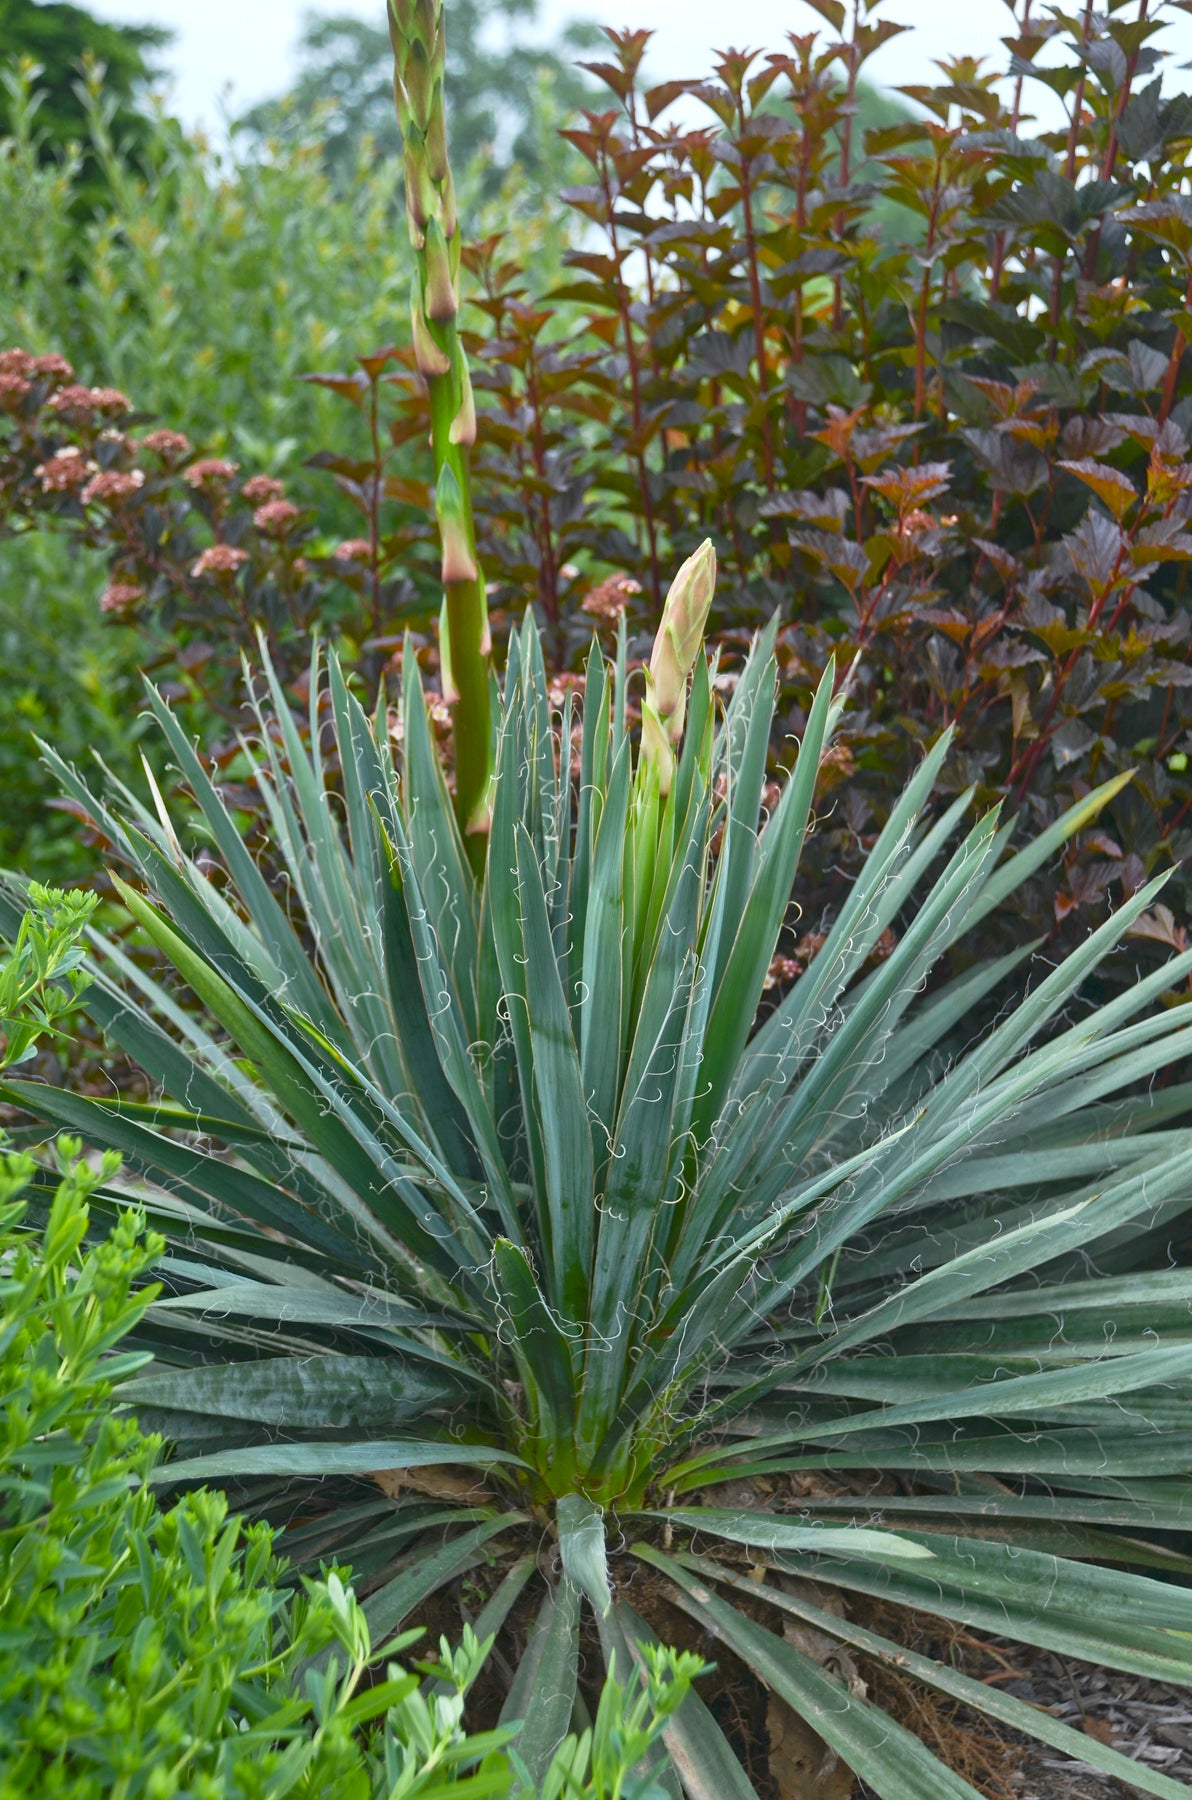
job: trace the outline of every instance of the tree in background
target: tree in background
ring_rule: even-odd
[[[90,136],[86,103],[80,88],[87,65],[103,65],[103,92],[111,107],[111,126],[115,142],[128,154],[145,150],[150,124],[146,104],[148,87],[157,71],[151,55],[167,44],[173,34],[161,27],[116,25],[98,20],[83,8],[57,0],[42,5],[34,0],[0,0],[0,44],[6,65],[28,61],[37,65],[39,151],[43,161],[56,160],[70,143],[83,146],[83,180],[76,185],[73,201],[77,216],[89,215],[105,205],[111,189],[88,145]],[[0,141],[13,135],[16,95],[7,80],[0,80]]]
[[[511,164],[532,180],[551,155],[548,133],[540,129],[543,109],[560,116],[595,102],[596,94],[574,62],[603,42],[597,27],[583,21],[570,24],[556,43],[541,45],[518,41],[515,30],[536,23],[539,0],[453,0],[447,44],[453,160],[461,171],[478,163],[485,193],[494,194]],[[290,138],[317,135],[333,173],[346,178],[356,168],[361,144],[369,139],[379,160],[400,153],[400,136],[394,113],[389,41],[385,28],[344,13],[310,15],[300,44],[300,71],[293,89],[282,98],[261,104],[245,116],[241,127],[264,137]]]

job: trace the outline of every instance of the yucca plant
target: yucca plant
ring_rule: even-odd
[[[270,880],[243,844],[232,809],[159,696],[149,703],[202,816],[205,843],[191,855],[164,809],[60,775],[135,878],[120,891],[159,960],[101,936],[88,1009],[161,1088],[154,1104],[94,1099],[9,1080],[5,1097],[124,1155],[173,1251],[143,1335],[157,1358],[123,1393],[179,1447],[164,1479],[234,1484],[238,1503],[294,1520],[282,1543],[291,1556],[351,1561],[375,1641],[462,1589],[480,1639],[495,1633],[532,1778],[583,1709],[578,1672],[588,1636],[621,1671],[662,1626],[659,1594],[797,1713],[885,1800],[974,1795],[977,1790],[813,1652],[831,1645],[1164,1797],[1187,1788],[889,1634],[901,1608],[1153,1678],[1192,1680],[1192,1603],[1171,1534],[1191,1523],[1192,1277],[1170,1252],[1187,1231],[1192,1172],[1189,1086],[1153,1084],[1192,1044],[1192,1013],[1167,1001],[1192,970],[1192,951],[1099,1009],[1080,1009],[1078,991],[1158,891],[1144,887],[1063,963],[1028,974],[1021,955],[930,972],[1107,801],[1106,787],[1015,853],[1008,824],[929,803],[946,736],[915,773],[816,956],[758,1024],[766,974],[792,903],[822,755],[838,712],[830,674],[816,693],[792,770],[764,803],[775,688],[772,631],[761,634],[734,682],[699,649],[714,565],[705,547],[676,578],[647,675],[640,745],[629,730],[627,659],[590,654],[583,700],[552,711],[534,622],[513,638],[497,715],[495,802],[483,883],[473,876],[410,655],[398,715],[367,716],[333,659],[313,666],[308,739],[267,666],[257,735],[243,746],[271,826]],[[658,1782],[700,1800],[751,1795],[743,1747],[694,1693],[669,1722]],[[749,1476],[757,1505],[724,1504]]]

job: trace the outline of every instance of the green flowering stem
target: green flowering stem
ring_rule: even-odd
[[[444,598],[439,632],[443,691],[453,716],[456,775],[455,807],[475,868],[482,868],[489,821],[493,758],[490,676],[491,651],[484,580],[478,557],[472,506],[469,454],[477,430],[471,384],[458,334],[460,239],[447,147],[444,98],[445,40],[442,0],[389,0],[389,26],[395,61],[395,101],[404,144],[407,223],[417,262],[411,290],[411,330],[416,362],[429,390],[436,513],[440,534]]]

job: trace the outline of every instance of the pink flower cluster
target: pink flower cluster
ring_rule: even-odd
[[[198,578],[208,575],[232,575],[250,560],[247,552],[239,548],[223,544],[216,544],[204,549],[191,568],[192,577]]]
[[[282,499],[284,493],[284,484],[276,478],[263,474],[257,474],[246,480],[241,491],[244,499],[255,506]]]
[[[98,502],[117,504],[129,499],[144,485],[144,474],[140,469],[128,471],[108,470],[94,474],[83,489],[81,497],[85,503]]]
[[[199,490],[210,484],[231,481],[238,471],[239,464],[222,458],[211,457],[198,460],[185,471],[185,479],[192,488]]]
[[[13,347],[0,351],[0,376],[13,375],[24,378],[47,377],[59,381],[70,381],[75,372],[69,362],[59,354],[52,353],[36,356],[20,347]]]
[[[131,401],[117,389],[102,387],[89,387],[77,384],[64,387],[52,395],[48,403],[50,410],[61,413],[70,412],[81,414],[96,412],[104,415],[125,413],[131,411]]]
[[[32,373],[44,378],[48,377],[57,382],[70,382],[73,378],[74,368],[64,356],[53,352],[33,357],[32,362]]]
[[[257,529],[267,535],[281,536],[300,518],[300,510],[294,503],[282,498],[267,500],[254,511],[253,522]]]
[[[22,375],[15,372],[0,372],[0,403],[9,409],[15,408],[28,395],[32,388],[32,383]]]
[[[67,492],[83,485],[95,471],[95,464],[86,459],[77,447],[68,445],[60,449],[44,463],[37,466],[35,473],[40,480],[44,492]]]
[[[641,592],[641,584],[629,575],[622,573],[615,573],[587,593],[581,604],[583,609],[593,616],[614,623],[625,610],[629,598]]]
[[[148,433],[141,441],[143,447],[158,455],[166,462],[175,462],[190,454],[192,449],[190,441],[183,433],[165,428],[160,428]]]
[[[339,544],[333,554],[337,560],[346,561],[367,562],[371,560],[372,554],[372,549],[368,540],[360,539],[348,539]]]
[[[105,613],[118,614],[125,612],[144,597],[145,588],[134,582],[112,581],[105,589],[100,600],[100,610]]]

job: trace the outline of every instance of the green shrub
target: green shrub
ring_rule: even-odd
[[[336,439],[338,420],[332,401],[299,381],[304,372],[390,335],[408,302],[409,258],[395,220],[399,170],[362,165],[346,194],[331,187],[313,139],[252,158],[216,151],[166,117],[157,121],[150,176],[118,154],[100,87],[89,94],[90,147],[104,168],[114,196],[111,210],[86,229],[64,218],[79,171],[70,153],[46,164],[39,157],[33,83],[16,82],[11,135],[0,143],[0,340],[64,354],[88,381],[129,390],[141,408],[211,452],[244,455],[275,475],[299,464],[305,447]]]
[[[187,437],[197,455],[241,462],[242,483],[281,481],[304,512],[293,550],[314,535],[316,557],[302,582],[276,583],[279,535],[255,532],[246,500],[232,544],[254,550],[253,580],[194,580],[193,564],[218,534],[177,465],[171,476],[152,452],[140,464],[150,487],[121,512],[94,506],[84,522],[76,491],[44,487],[38,472],[62,447],[92,453],[94,436],[133,421],[108,415],[87,421],[50,412],[35,418],[36,454],[12,464],[7,434],[21,402],[0,378],[0,538],[19,530],[21,544],[0,543],[0,862],[50,878],[91,871],[94,860],[46,806],[50,794],[35,762],[34,731],[74,759],[96,748],[122,778],[135,777],[139,751],[137,664],[163,670],[195,696],[207,741],[222,734],[239,706],[239,656],[263,627],[278,658],[311,624],[343,628],[353,641],[396,627],[413,599],[429,618],[431,571],[413,526],[370,528],[368,487],[346,480],[368,440],[334,393],[302,378],[312,371],[357,367],[355,357],[392,338],[408,312],[411,260],[401,214],[401,167],[377,163],[363,144],[347,179],[334,181],[324,166],[317,119],[283,142],[216,151],[163,117],[155,122],[146,170],[118,152],[108,93],[93,80],[87,96],[88,154],[104,171],[111,198],[101,217],[83,226],[74,207],[85,175],[82,152],[43,143],[30,74],[3,64],[12,133],[0,138],[0,346],[66,358],[72,382],[127,393],[143,438],[154,423]],[[513,237],[526,257],[556,270],[566,228],[535,216],[520,223]],[[368,565],[331,556],[342,541],[373,538]],[[104,468],[126,468],[131,458],[110,437],[99,459]],[[316,451],[338,464],[341,482],[305,465]],[[495,204],[504,220],[515,214],[515,174]],[[101,614],[103,594],[124,599]]]
[[[58,0],[0,0],[0,38],[5,66],[0,66],[0,143],[13,132],[14,109],[19,115],[21,80],[36,70],[38,147],[44,162],[65,155],[73,161],[87,135],[85,104],[80,97],[80,75],[94,80],[101,66],[113,129],[126,157],[135,157],[153,137],[148,102],[153,56],[172,36],[168,31],[153,26],[122,26],[100,21],[83,8]],[[83,151],[69,203],[73,223],[80,224],[110,202],[111,196],[97,160]]]
[[[25,896],[29,906],[19,920],[13,941],[0,963],[0,1070],[15,1067],[31,1059],[42,1036],[62,1036],[62,1023],[76,1006],[90,981],[84,966],[83,937],[95,907],[95,896],[86,893],[49,890],[31,882]]]
[[[63,534],[39,532],[0,542],[0,856],[0,867],[18,867],[40,880],[66,882],[93,874],[97,858],[80,837],[77,821],[56,808],[57,787],[38,756],[35,738],[50,740],[70,761],[84,761],[95,751],[120,779],[137,779],[139,742],[143,732],[139,664],[147,650],[139,635],[98,612],[94,597],[106,587],[104,559]]]
[[[402,221],[401,164],[373,159],[363,144],[349,177],[335,183],[324,168],[318,117],[288,139],[216,149],[166,116],[157,121],[150,176],[118,154],[102,86],[92,85],[87,110],[90,147],[105,169],[114,196],[109,213],[84,230],[68,218],[80,161],[67,150],[48,162],[40,158],[34,83],[10,67],[12,134],[0,140],[0,347],[17,344],[66,356],[84,381],[125,390],[157,423],[187,434],[203,453],[243,457],[248,470],[296,480],[303,501],[331,490],[303,472],[303,460],[319,447],[357,448],[336,399],[301,379],[311,371],[338,367],[399,335],[408,314],[412,262]],[[512,239],[530,263],[554,271],[568,234],[563,219],[521,221]]]
[[[698,648],[713,572],[706,548],[677,579],[648,672],[640,752],[628,736],[625,660],[589,659],[582,709],[553,713],[533,622],[512,641],[499,714],[495,806],[483,887],[472,877],[411,658],[399,717],[366,718],[335,664],[312,670],[309,748],[269,670],[250,762],[272,838],[257,864],[236,827],[245,775],[222,797],[165,705],[154,705],[171,756],[204,815],[197,856],[157,813],[62,777],[138,881],[121,892],[168,973],[113,947],[86,998],[91,1015],[162,1084],[161,1100],[139,1107],[9,1080],[6,1097],[127,1156],[176,1252],[141,1332],[155,1364],[121,1390],[178,1443],[158,1482],[226,1481],[261,1511],[301,1520],[281,1540],[297,1558],[350,1554],[376,1640],[468,1575],[469,1605],[516,1669],[505,1715],[528,1720],[518,1750],[540,1780],[575,1708],[581,1648],[595,1632],[609,1663],[679,1608],[718,1639],[886,1799],[975,1791],[780,1629],[784,1618],[1158,1795],[1177,1785],[889,1635],[901,1607],[1143,1675],[1192,1679],[1188,1591],[1140,1571],[1186,1567],[1147,1536],[1187,1528],[1187,1338],[1188,1088],[1152,1089],[1188,1054],[1185,1009],[1159,1005],[1192,970],[1189,952],[1100,1009],[1068,1009],[1162,884],[1144,887],[1072,954],[1022,988],[1021,957],[980,959],[972,933],[1113,797],[1111,782],[1014,855],[994,813],[963,825],[968,800],[927,809],[949,742],[942,737],[893,809],[826,940],[784,996],[754,1023],[796,878],[823,752],[839,712],[829,673],[816,694],[793,774],[769,792],[764,773],[777,683],[772,626],[725,701]],[[719,1723],[693,1695],[668,1720],[665,1743],[693,1793],[753,1791]],[[966,972],[925,994],[929,971],[967,937]],[[740,1506],[740,1476],[762,1483],[771,1505]],[[974,1036],[975,1009],[993,999],[997,1023]]]

